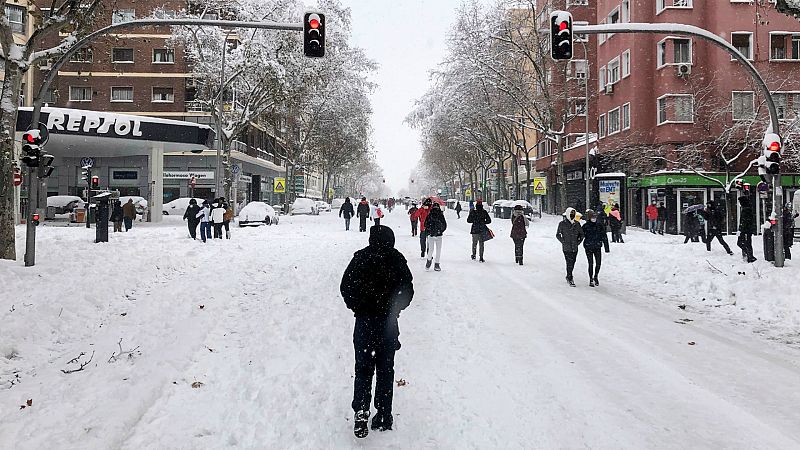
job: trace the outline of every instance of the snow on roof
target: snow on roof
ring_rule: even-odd
[[[72,116],[77,115],[85,116],[86,115],[99,115],[102,117],[107,117],[111,116],[127,120],[137,120],[143,122],[171,125],[189,126],[211,130],[211,126],[191,122],[160,118],[142,115],[122,114],[102,111],[86,110],[67,108],[44,107],[40,109],[42,113],[59,113]],[[33,107],[20,107],[19,111],[32,111]]]
[[[609,173],[599,173],[595,175],[595,178],[602,178],[621,177],[626,177],[628,176],[624,173],[620,172],[613,172]]]

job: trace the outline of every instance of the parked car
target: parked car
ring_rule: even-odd
[[[55,207],[55,214],[67,214],[72,212],[76,208],[83,208],[85,204],[84,200],[77,196],[61,195],[47,197],[47,207]]]
[[[273,207],[263,202],[255,201],[249,203],[240,210],[238,217],[238,223],[240,227],[248,226],[271,225],[277,225],[279,222],[279,218],[278,214]]]
[[[188,207],[190,202],[191,198],[178,198],[163,205],[162,211],[163,215],[183,215]],[[198,205],[202,205],[204,199],[195,198]]]
[[[123,206],[130,200],[128,199],[132,199],[136,210],[137,215],[145,215],[148,207],[148,201],[142,197],[138,196],[123,196],[119,198],[119,200]]]
[[[333,199],[330,206],[332,210],[339,210],[346,200],[342,198],[335,198],[337,199]]]
[[[284,205],[282,204],[275,204],[273,205],[272,206],[274,210],[275,210],[277,214],[282,215],[284,214]]]
[[[321,201],[316,201],[318,212],[331,212],[332,208],[327,202]]]
[[[530,203],[524,200],[517,200],[512,202],[512,206],[522,205],[524,214],[532,218],[534,215],[541,219],[541,212],[538,208],[534,208]]]
[[[307,198],[297,198],[293,203],[290,210],[290,215],[303,214],[314,215],[318,215],[319,212],[315,201],[311,199]]]

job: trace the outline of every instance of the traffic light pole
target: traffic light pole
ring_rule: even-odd
[[[780,136],[779,128],[780,124],[773,98],[764,80],[751,62],[732,45],[715,34],[704,29],[691,25],[663,23],[658,24],[642,23],[618,23],[616,24],[592,25],[573,25],[573,33],[578,34],[631,33],[666,34],[692,36],[705,40],[725,50],[743,65],[764,95],[770,116],[770,123],[765,133],[774,133]],[[785,262],[783,244],[783,195],[780,183],[780,175],[775,175],[772,180],[773,188],[773,213],[775,217],[777,230],[774,234],[775,239],[774,260],[775,267],[783,267]]]
[[[26,215],[26,246],[24,258],[24,263],[27,268],[35,264],[35,249],[36,227],[33,219],[38,203],[39,182],[38,173],[38,167],[29,167],[27,176],[26,185],[28,198]]]

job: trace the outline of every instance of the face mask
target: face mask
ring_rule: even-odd
[[[591,221],[592,222],[596,223],[597,222],[597,218],[592,218]]]

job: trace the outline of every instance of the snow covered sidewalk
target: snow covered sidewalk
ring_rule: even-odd
[[[233,239],[205,244],[189,240],[179,219],[160,226],[137,226],[129,234],[112,234],[109,244],[95,244],[83,228],[40,228],[37,267],[0,262],[0,448],[252,448],[358,448],[364,445],[394,448],[671,448],[704,447],[791,448],[800,446],[800,353],[790,345],[799,315],[788,294],[766,303],[747,294],[765,287],[775,293],[791,286],[799,273],[790,263],[780,273],[763,261],[749,266],[715,248],[708,256],[700,244],[682,246],[675,238],[633,232],[604,259],[600,289],[587,287],[583,255],[575,268],[579,288],[568,288],[563,278],[563,259],[554,237],[556,218],[534,222],[526,246],[526,267],[515,266],[506,220],[492,226],[498,237],[487,244],[487,264],[471,262],[467,224],[449,213],[440,273],[426,271],[402,208],[383,220],[396,232],[398,248],[406,255],[415,277],[416,298],[400,320],[402,348],[396,356],[396,377],[408,383],[395,389],[395,431],[370,434],[366,444],[352,437],[352,317],[337,292],[342,273],[354,251],[366,245],[367,234],[343,230],[343,223],[332,215],[282,218],[280,226],[233,230]],[[95,358],[82,371],[64,374],[80,365],[67,363],[81,353]],[[45,280],[42,290],[30,291],[31,280]],[[736,293],[736,307],[729,303],[730,293]],[[752,335],[753,329],[777,342]]]

